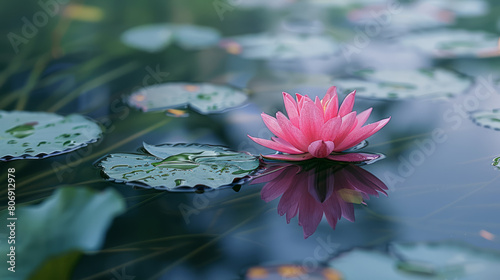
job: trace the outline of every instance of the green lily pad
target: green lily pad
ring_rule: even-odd
[[[454,29],[443,29],[441,30],[433,31],[405,36],[401,39],[401,43],[407,46],[416,48],[435,57],[442,58],[467,57],[483,57],[496,56],[500,55],[499,48],[499,35],[477,31],[462,30]]]
[[[456,243],[447,242],[443,243],[392,244],[390,252],[362,249],[354,249],[339,255],[328,263],[329,266],[341,272],[345,279],[381,279],[390,280],[419,279],[496,279],[498,275],[498,268],[500,264],[500,252],[494,252]],[[363,264],[363,269],[359,269],[359,264]]]
[[[250,173],[259,167],[259,161],[257,157],[241,152],[235,152],[221,146],[217,146],[194,144],[166,144],[155,146],[144,143],[145,154],[127,154],[123,153],[111,154],[97,164],[110,179],[114,181],[147,188],[152,188],[171,191],[194,191],[205,188],[216,189],[237,183],[248,177]]]
[[[219,113],[224,111],[244,104],[247,99],[247,95],[242,91],[230,87],[205,83],[196,84],[184,83],[167,83],[163,84],[147,87],[133,93],[128,99],[128,103],[132,106],[140,109],[145,112],[163,110],[175,108],[182,108],[189,107],[201,114]]]
[[[164,49],[174,42],[184,49],[191,50],[199,50],[211,47],[217,45],[221,37],[219,32],[215,29],[208,27],[184,24],[153,24],[149,25],[145,25],[132,28],[124,32],[121,37],[121,41],[126,45],[141,50],[151,52],[157,52]]]
[[[492,129],[496,130],[500,130],[500,109],[496,109],[492,111],[478,111],[471,113],[471,117],[474,122],[478,125],[483,127]]]
[[[360,71],[356,78],[334,80],[334,84],[344,91],[349,91],[356,90],[358,96],[369,98],[382,99],[400,99],[423,98],[430,98],[451,97],[462,93],[468,89],[473,85],[473,80],[457,73],[441,69],[420,69],[416,70],[370,70]]]
[[[51,113],[15,111],[11,112],[4,111],[0,111],[0,160],[9,160],[25,158],[42,158],[72,151],[85,146],[89,143],[97,141],[101,136],[102,131],[99,125],[83,116],[74,114],[65,117]]]
[[[21,206],[15,210],[15,216],[10,216],[7,209],[0,213],[1,220],[7,224],[15,222],[15,244],[0,243],[0,250],[4,269],[0,270],[0,279],[38,279],[63,279],[55,277],[60,271],[61,267],[55,270],[48,270],[44,268],[46,264],[57,268],[55,262],[67,269],[66,265],[75,265],[78,254],[87,251],[95,251],[101,248],[106,233],[113,219],[125,210],[125,205],[123,199],[115,190],[111,189],[101,192],[82,187],[64,187],[59,189],[51,196],[41,204],[32,206]],[[15,246],[15,274],[7,270],[7,263],[10,246]],[[0,236],[5,242],[10,234],[10,229],[4,225],[0,229]],[[58,257],[65,254],[64,260]],[[17,220],[8,220],[8,218],[17,218]],[[45,275],[37,275],[41,272]]]
[[[301,35],[290,33],[270,34],[272,33],[261,33],[259,34],[249,34],[225,39],[221,42],[221,46],[228,52],[232,54],[238,55],[247,59],[277,60],[289,60],[307,58],[312,58],[329,57],[335,55],[339,49],[338,43],[330,37],[325,35]]]

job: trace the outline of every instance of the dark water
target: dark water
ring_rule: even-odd
[[[324,219],[314,234],[306,240],[296,218],[289,223],[277,213],[278,199],[266,204],[260,197],[261,184],[245,185],[237,192],[229,189],[201,194],[135,189],[125,185],[105,181],[93,163],[109,153],[136,151],[144,143],[198,143],[223,145],[255,154],[271,152],[247,139],[247,134],[267,138],[271,136],[260,119],[260,112],[271,114],[283,109],[281,91],[323,96],[332,77],[338,77],[362,66],[349,64],[341,58],[331,64],[316,60],[302,60],[287,64],[245,60],[215,48],[198,51],[186,51],[174,45],[155,55],[126,48],[119,40],[120,33],[133,26],[156,22],[194,23],[214,27],[226,36],[271,30],[290,14],[319,18],[333,34],[354,31],[344,19],[344,11],[308,9],[301,11],[235,9],[227,12],[223,21],[219,19],[211,1],[180,1],[84,1],[85,5],[98,6],[104,13],[104,18],[95,22],[72,20],[58,16],[53,17],[15,54],[8,40],[1,40],[1,95],[0,106],[2,110],[54,111],[61,114],[80,113],[96,119],[106,128],[102,140],[77,151],[41,160],[20,160],[0,163],[1,169],[17,168],[17,203],[33,204],[41,202],[62,185],[88,186],[94,189],[115,188],[126,198],[127,211],[115,219],[107,234],[103,250],[85,255],[77,265],[72,279],[116,279],[122,273],[140,279],[238,279],[246,268],[264,263],[300,262],[309,257],[315,258],[315,250],[323,240],[330,240],[341,250],[359,246],[382,246],[393,241],[435,241],[454,240],[485,248],[500,250],[498,239],[488,240],[480,236],[481,230],[500,235],[498,192],[500,171],[490,165],[499,154],[500,132],[478,126],[459,111],[500,108],[498,85],[492,89],[479,83],[479,91],[490,96],[476,104],[469,103],[473,90],[446,100],[381,101],[358,98],[354,108],[359,112],[373,106],[372,122],[392,115],[392,120],[381,132],[370,138],[366,151],[386,154],[386,159],[363,167],[388,185],[388,195],[369,199],[366,205],[355,205],[355,223],[341,219],[333,231]],[[134,89],[154,83],[170,81],[227,83],[251,91],[250,102],[244,107],[221,114],[203,116],[192,111],[188,118],[171,118],[162,113],[143,113],[124,104],[123,97]],[[427,58],[424,64],[456,70],[483,79],[500,76],[499,58],[432,60]],[[40,9],[35,3],[3,2],[2,34],[22,28],[22,17],[32,15]],[[458,19],[457,27],[495,32],[500,8],[493,0],[486,16]],[[411,68],[414,62],[392,61],[389,54],[386,61],[390,68]],[[160,79],[143,82],[152,69],[161,72]],[[78,97],[59,106],[59,100],[73,91]],[[1,205],[6,205],[6,198],[3,192]]]

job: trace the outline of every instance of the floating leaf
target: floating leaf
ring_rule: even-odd
[[[153,24],[149,25],[145,25],[132,28],[123,33],[120,40],[126,45],[141,50],[151,52],[157,52],[164,49],[174,42],[178,44],[181,47],[188,50],[200,50],[217,45],[220,39],[220,33],[213,28],[193,25],[173,24]]]
[[[492,111],[478,111],[471,113],[471,117],[472,119],[476,124],[486,128],[488,128],[496,130],[500,130],[500,109],[496,109]]]
[[[447,97],[457,95],[465,91],[473,85],[473,80],[462,75],[442,69],[419,69],[417,70],[370,70],[360,71],[356,78],[334,80],[335,84],[344,91],[356,90],[358,96],[369,98],[382,99],[432,98]]]
[[[41,158],[75,150],[95,141],[101,137],[101,128],[94,122],[81,115],[70,115],[66,117],[50,113],[16,111],[10,112],[0,111],[0,160],[7,160],[25,158]]]
[[[247,95],[243,92],[230,87],[205,83],[198,84],[180,83],[167,83],[163,84],[147,87],[133,93],[128,99],[130,105],[140,109],[145,112],[170,109],[175,108],[183,108],[188,106],[194,110],[202,114],[219,113],[234,107],[241,106],[247,99]]]
[[[283,33],[281,34],[262,33],[258,34],[251,34],[234,37],[226,39],[221,42],[221,47],[225,48],[229,53],[239,55],[248,59],[254,59],[273,60],[271,59],[288,60],[306,58],[333,56],[339,49],[339,45],[331,37],[323,35],[307,35],[287,34]]]
[[[98,164],[106,175],[112,180],[142,187],[159,189],[172,191],[195,190],[205,187],[216,189],[239,182],[253,171],[259,167],[259,159],[244,152],[235,152],[220,146],[193,144],[167,144],[155,146],[144,144],[144,148],[149,154],[112,154],[105,158]]]
[[[494,159],[493,162],[493,166],[494,166],[500,169],[500,157],[498,157]]]
[[[109,189],[103,192],[97,192],[89,188],[77,187],[65,187],[57,190],[54,194],[41,204],[33,206],[23,206],[16,209],[15,216],[9,216],[9,211],[5,210],[0,213],[1,220],[7,223],[14,222],[16,235],[15,245],[4,242],[0,242],[0,248],[3,265],[7,260],[10,246],[15,246],[15,258],[16,272],[12,273],[5,268],[0,271],[0,278],[5,280],[12,279],[27,279],[29,275],[35,279],[63,279],[55,277],[61,271],[44,269],[45,265],[56,266],[56,263],[62,266],[75,264],[75,252],[94,251],[100,249],[103,243],[105,235],[114,217],[123,212],[125,208],[124,200],[114,189]],[[7,240],[11,230],[4,225],[0,230],[0,234],[3,240]],[[18,219],[14,221],[6,219],[13,217]],[[62,255],[66,255],[66,258],[57,258]]]
[[[464,57],[475,57],[496,56],[500,55],[499,48],[499,37],[498,35],[477,31],[459,30],[449,29],[441,29],[443,30],[429,31],[424,33],[409,35],[401,39],[401,43],[407,46],[416,48],[435,57],[443,58]]]
[[[456,243],[444,242],[446,243],[392,244],[391,249],[392,253],[363,249],[356,249],[343,253],[329,262],[329,266],[341,272],[345,279],[384,279],[388,280],[421,279],[496,279],[498,275],[498,268],[500,264],[500,253],[481,249]],[[363,269],[359,269],[360,262],[364,265]]]

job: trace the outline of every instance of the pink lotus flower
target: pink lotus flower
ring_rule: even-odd
[[[389,118],[364,126],[371,113],[371,108],[359,114],[352,110],[355,98],[355,91],[349,94],[339,108],[338,96],[336,87],[331,87],[321,101],[317,96],[314,102],[307,96],[296,94],[297,101],[287,93],[283,92],[283,96],[288,118],[282,113],[278,112],[275,118],[263,113],[262,117],[265,124],[275,136],[270,140],[262,139],[249,136],[252,140],[261,145],[286,154],[267,155],[263,157],[268,159],[298,161],[314,158],[326,158],[336,161],[359,162],[379,157],[375,155],[356,153],[340,153],[354,147],[378,131],[389,122]]]
[[[261,197],[264,201],[269,202],[281,196],[278,206],[278,212],[281,216],[286,215],[287,224],[293,218],[298,215],[299,225],[303,227],[304,238],[307,238],[315,232],[324,215],[329,225],[334,229],[338,221],[343,217],[352,222],[355,220],[353,204],[364,204],[370,195],[378,197],[380,193],[386,195],[387,186],[374,175],[362,168],[352,164],[326,162],[322,160],[314,160],[306,163],[296,164],[281,162],[277,162],[267,165],[263,175],[253,180],[251,184],[266,183],[261,192]]]

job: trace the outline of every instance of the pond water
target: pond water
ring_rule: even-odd
[[[13,32],[23,38],[2,40],[0,47],[0,109],[50,112],[65,115],[77,113],[96,120],[103,129],[102,138],[77,150],[41,159],[23,159],[0,162],[1,193],[0,208],[6,210],[8,170],[14,167],[16,178],[16,202],[18,207],[42,203],[64,186],[97,190],[115,189],[123,198],[125,207],[104,232],[102,245],[84,251],[74,264],[59,262],[59,266],[75,270],[60,279],[243,279],[249,267],[288,264],[321,267],[341,252],[355,248],[369,248],[385,252],[389,243],[451,242],[500,253],[499,189],[500,170],[492,164],[500,154],[500,131],[494,129],[498,114],[492,116],[487,124],[472,119],[473,112],[500,109],[500,60],[497,56],[498,47],[482,37],[452,37],[463,42],[442,44],[442,48],[410,47],[400,42],[411,33],[423,36],[435,30],[462,29],[498,34],[500,7],[496,1],[463,1],[455,7],[448,1],[419,1],[440,3],[428,8],[405,1],[395,8],[385,1],[357,1],[351,6],[333,1],[276,1],[268,7],[265,1],[228,1],[126,1],[91,1],[53,5],[48,12],[36,3],[22,4],[3,3],[3,35]],[[391,116],[391,120],[381,131],[368,139],[368,146],[361,151],[384,154],[385,158],[364,166],[331,166],[321,161],[306,174],[296,175],[294,164],[285,168],[285,180],[276,184],[283,189],[286,182],[316,189],[294,194],[321,202],[333,196],[353,209],[352,214],[340,215],[334,231],[325,217],[313,231],[306,224],[319,215],[311,209],[287,222],[278,194],[260,194],[264,186],[274,179],[259,174],[256,182],[199,193],[148,189],[108,180],[97,164],[102,158],[115,153],[138,153],[144,144],[189,143],[220,145],[255,155],[275,153],[253,142],[247,135],[268,139],[272,136],[259,115],[263,112],[271,115],[284,110],[282,91],[323,97],[328,88],[338,83],[341,100],[358,81],[360,87],[354,108],[358,112],[374,107],[369,123]],[[150,86],[170,82],[225,84],[248,95],[244,105],[222,110],[194,105],[192,100],[177,102],[191,107],[146,112],[131,105],[127,97]],[[139,34],[139,44],[127,44],[121,34],[131,28],[152,23],[170,23],[208,26],[219,32],[208,34],[185,25],[171,25]],[[362,194],[341,186],[341,176],[353,176],[364,182],[365,175],[387,187],[374,190],[367,187]],[[375,12],[391,11],[394,22],[363,22],[363,10],[354,11],[370,3],[383,3]],[[376,271],[376,257],[367,260],[359,257],[359,268]],[[439,68],[446,72],[446,77],[420,72],[420,68]],[[52,228],[56,232],[68,233],[70,218]],[[277,35],[243,38],[238,36],[273,31]],[[38,237],[45,232],[17,233],[25,239]],[[86,218],[88,228],[101,214],[97,212]],[[460,279],[497,279],[498,269],[486,278],[455,278]],[[70,243],[76,227],[60,241]],[[46,23],[40,21],[35,14],[41,11],[46,15]],[[25,279],[19,274],[0,274],[13,279]],[[434,20],[419,21],[419,12]],[[328,184],[330,177],[335,177],[336,187]],[[25,21],[38,23],[30,30]],[[312,177],[314,183],[297,184]],[[429,43],[430,39],[423,37],[416,41]],[[226,98],[217,104],[230,106]],[[419,274],[420,279],[437,279]]]

